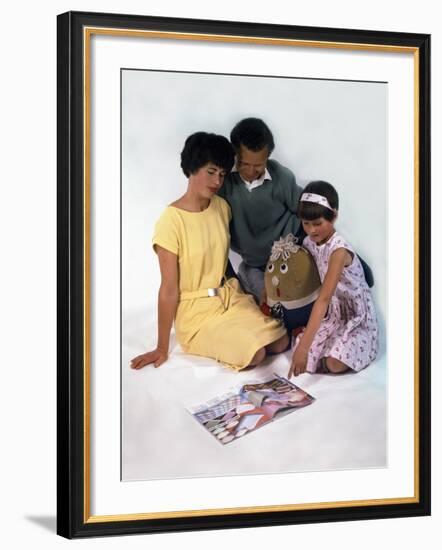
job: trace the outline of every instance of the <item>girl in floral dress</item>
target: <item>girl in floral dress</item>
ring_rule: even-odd
[[[375,309],[370,290],[367,285],[359,258],[352,247],[336,231],[334,226],[337,216],[339,203],[338,194],[331,184],[321,181],[309,183],[300,198],[298,206],[298,216],[301,220],[306,234],[303,245],[312,255],[317,265],[322,285],[306,327],[297,337],[294,346],[294,352],[288,376],[298,375],[306,371],[311,373],[320,372],[340,373],[350,370],[357,372],[366,367],[376,358],[378,347],[378,329]]]

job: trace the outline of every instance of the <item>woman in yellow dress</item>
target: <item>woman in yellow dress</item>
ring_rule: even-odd
[[[161,283],[158,296],[158,339],[156,349],[135,357],[131,362],[131,368],[138,369],[150,364],[158,367],[168,359],[170,333],[174,319],[177,339],[183,350],[188,353],[212,358],[236,370],[258,365],[265,357],[267,352],[276,353],[284,351],[290,343],[286,331],[278,321],[263,315],[252,296],[243,293],[236,278],[223,281],[228,258],[230,240],[229,227],[231,212],[227,202],[215,194],[223,183],[225,175],[232,169],[234,158],[233,148],[225,137],[203,132],[198,132],[188,137],[181,155],[181,166],[188,179],[188,187],[185,194],[166,208],[156,223],[153,239],[153,245],[158,257],[161,274]]]

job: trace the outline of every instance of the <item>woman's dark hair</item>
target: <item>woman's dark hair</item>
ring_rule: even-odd
[[[298,203],[297,214],[298,218],[311,221],[322,217],[330,222],[336,217],[336,212],[320,204],[301,200],[301,197]],[[339,207],[339,200],[337,192],[333,186],[329,183],[324,181],[312,181],[304,188],[303,193],[313,193],[325,197],[332,209],[337,211]]]
[[[234,150],[226,137],[212,133],[200,132],[196,132],[187,138],[183,149],[181,153],[181,167],[186,177],[188,177],[210,162],[223,169],[229,174],[234,164]]]
[[[269,156],[275,147],[273,135],[268,126],[260,118],[246,118],[237,123],[231,132],[230,137],[231,142],[236,152],[238,152],[241,144],[251,151],[257,152],[267,147]]]

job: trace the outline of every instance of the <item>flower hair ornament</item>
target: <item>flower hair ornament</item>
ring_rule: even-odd
[[[293,234],[289,233],[286,237],[282,237],[277,241],[273,245],[271,251],[270,261],[275,261],[282,257],[285,261],[289,258],[292,253],[297,253],[300,247],[297,243],[298,239]]]
[[[313,193],[303,193],[301,197],[300,201],[305,202],[309,202],[316,203],[333,211],[336,211],[330,205],[326,197]]]

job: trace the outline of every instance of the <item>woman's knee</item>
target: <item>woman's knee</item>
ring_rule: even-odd
[[[267,351],[274,354],[285,352],[288,347],[289,343],[289,338],[288,334],[285,334],[285,335],[281,337],[277,340],[266,346]]]
[[[265,348],[260,348],[255,354],[249,364],[249,366],[255,366],[262,362],[264,359],[266,355],[266,351]]]

